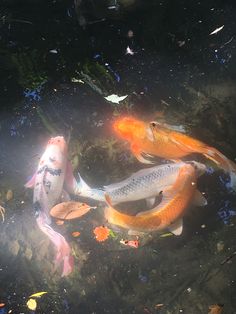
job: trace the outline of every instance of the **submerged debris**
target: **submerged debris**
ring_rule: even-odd
[[[209,306],[209,310],[211,310],[207,313],[210,314],[221,314],[223,310],[223,305],[221,304],[216,304]]]
[[[100,227],[96,227],[93,232],[94,232],[96,240],[99,242],[103,242],[108,239],[108,238],[110,234],[110,229],[105,226],[98,226]]]
[[[3,223],[5,219],[5,208],[1,206],[0,207],[0,215],[2,218]]]

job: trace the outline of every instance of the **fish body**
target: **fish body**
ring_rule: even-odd
[[[36,220],[39,227],[50,239],[56,247],[57,252],[56,263],[63,263],[63,270],[62,277],[67,275],[73,270],[73,258],[71,254],[71,248],[62,235],[57,232],[50,226],[51,220],[49,213],[50,209],[57,203],[59,202],[63,191],[63,186],[66,180],[67,184],[69,190],[73,190],[73,185],[75,182],[71,168],[67,161],[67,145],[63,137],[58,136],[49,140],[45,151],[40,159],[37,170],[32,178],[25,186],[25,187],[34,189],[33,198],[33,204],[36,214]]]
[[[65,176],[66,169],[67,165],[67,146],[65,141],[63,137],[57,137],[49,140],[45,151],[40,159],[38,167],[36,172],[34,185],[33,202],[36,207],[38,203],[44,203],[42,208],[47,218],[49,224],[50,222],[50,217],[48,214],[50,210],[60,199],[62,193]]]
[[[152,155],[171,160],[178,160],[192,153],[199,153],[216,163],[219,167],[230,174],[231,180],[231,187],[236,187],[236,164],[230,160],[219,151],[216,149],[207,145],[206,144],[187,135],[176,131],[170,127],[168,128],[155,121],[148,123],[136,119],[131,117],[125,117],[114,122],[114,129],[120,137],[128,141],[131,145],[131,150],[138,160],[144,163],[153,163],[143,156],[143,154]]]
[[[186,163],[182,162],[173,163],[160,165],[140,170],[133,174],[129,177],[117,183],[106,186],[102,189],[91,189],[81,178],[77,186],[75,193],[84,197],[92,198],[92,199],[105,202],[104,194],[109,194],[109,196],[113,205],[118,204],[124,202],[136,201],[137,200],[146,199],[154,203],[155,197],[163,190],[167,187],[173,184],[177,178],[180,168]],[[191,162],[198,170],[202,169],[204,173],[205,169],[205,166],[197,162]]]
[[[196,187],[197,173],[194,167],[189,164],[184,164],[180,169],[175,183],[170,187],[163,191],[163,199],[159,205],[150,210],[141,212],[134,216],[128,215],[118,211],[112,206],[108,195],[105,196],[109,206],[105,210],[105,217],[109,223],[116,225],[120,227],[134,231],[143,232],[150,232],[159,231],[167,228],[176,235],[182,234],[182,218],[186,209],[191,203],[196,192],[199,197]]]

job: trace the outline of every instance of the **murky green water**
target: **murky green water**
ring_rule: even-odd
[[[132,313],[189,314],[208,313],[209,305],[224,304],[223,314],[236,314],[235,283],[236,278],[235,237],[236,194],[228,188],[229,176],[198,154],[188,158],[206,163],[211,170],[198,180],[198,188],[206,197],[208,205],[202,208],[190,207],[184,217],[183,235],[161,237],[159,233],[147,234],[139,239],[140,244],[137,249],[120,244],[120,239],[137,239],[105,222],[103,212],[105,204],[72,196],[77,199],[99,207],[79,219],[66,222],[60,227],[53,222],[53,227],[65,237],[73,249],[75,260],[74,273],[62,279],[60,269],[53,268],[54,250],[50,241],[38,228],[35,220],[32,191],[25,189],[24,185],[35,171],[48,139],[53,136],[62,135],[69,139],[69,158],[72,162],[76,179],[78,170],[89,186],[96,187],[120,181],[136,171],[145,167],[132,156],[126,143],[117,137],[112,128],[113,121],[121,115],[131,115],[147,120],[157,120],[185,127],[187,133],[218,149],[234,161],[236,156],[235,65],[235,44],[232,14],[236,10],[231,4],[199,5],[195,19],[190,13],[191,6],[187,6],[186,25],[193,23],[194,27],[185,36],[178,23],[178,32],[168,36],[169,24],[160,33],[154,24],[157,8],[152,12],[152,6],[145,9],[145,14],[127,12],[119,19],[107,17],[105,22],[90,23],[94,19],[86,16],[88,24],[84,29],[70,20],[71,8],[63,3],[54,4],[57,16],[52,17],[50,6],[46,25],[53,25],[52,30],[45,29],[35,30],[35,25],[41,25],[42,21],[37,21],[35,10],[29,8],[25,11],[13,6],[14,17],[29,20],[32,15],[33,26],[2,22],[1,26],[4,51],[0,51],[4,66],[9,55],[18,54],[18,71],[22,64],[21,76],[16,77],[7,65],[1,75],[2,85],[0,127],[0,204],[5,210],[4,222],[0,215],[0,313],[68,313],[75,314]],[[110,227],[116,235],[101,243],[96,240],[92,229],[104,224]],[[37,305],[36,311],[30,311],[26,305],[30,295],[41,290],[48,293],[36,299]],[[128,95],[127,99],[119,104],[108,102],[104,97],[111,94]],[[208,33],[225,23],[225,29],[213,39]],[[172,5],[163,4],[165,16],[175,16]],[[66,30],[54,20],[62,22],[67,11]],[[126,49],[129,44],[134,54],[126,54]],[[128,30],[133,30],[135,36],[127,38]],[[80,231],[78,239],[71,236],[74,231]],[[146,23],[143,29],[137,18]],[[80,48],[79,39],[84,45],[84,50]],[[31,47],[29,38],[33,34]],[[30,82],[38,86],[27,86]],[[62,35],[55,35],[59,29]],[[154,41],[160,38],[160,45]],[[206,23],[205,16],[211,17]]]

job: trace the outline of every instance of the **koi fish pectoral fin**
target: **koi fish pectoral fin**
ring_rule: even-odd
[[[152,208],[154,206],[156,199],[156,197],[151,197],[146,199],[146,204],[148,208]]]
[[[199,190],[196,190],[193,197],[192,202],[193,205],[198,206],[206,206],[208,202],[207,201],[206,199]]]
[[[132,152],[135,156],[141,163],[148,164],[154,164],[155,162],[150,160],[146,158],[145,157],[145,153],[141,151],[139,147],[138,147],[134,144],[132,145],[131,146],[131,150]]]
[[[61,202],[69,202],[71,199],[69,193],[67,191],[63,190],[61,196]]]
[[[36,176],[36,172],[29,181],[24,185],[26,187],[24,188],[29,188],[33,189],[35,185]]]
[[[65,180],[64,184],[66,188],[66,189],[70,194],[74,194],[77,187],[77,183],[75,178],[73,174],[73,170],[72,167],[71,162],[68,161],[66,167]]]
[[[178,236],[182,234],[183,228],[183,219],[181,218],[179,219],[175,222],[173,223],[169,226],[168,227],[169,231],[175,235]]]

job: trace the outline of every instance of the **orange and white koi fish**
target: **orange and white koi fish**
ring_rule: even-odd
[[[159,231],[164,229],[168,229],[176,235],[180,235],[182,232],[182,218],[186,209],[195,198],[195,203],[199,205],[205,205],[205,200],[199,191],[196,189],[197,173],[194,167],[190,164],[186,164],[181,167],[178,176],[173,186],[163,191],[163,198],[160,204],[152,209],[139,213],[135,216],[128,215],[120,212],[113,208],[110,202],[110,198],[106,194],[106,199],[109,206],[105,210],[105,217],[108,221],[110,223],[134,232],[150,232]]]
[[[144,163],[152,163],[151,161],[144,157],[144,154],[157,156],[163,158],[171,160],[178,160],[192,153],[199,153],[216,163],[219,167],[230,174],[231,180],[231,187],[236,189],[236,164],[216,149],[207,145],[199,140],[194,139],[187,135],[165,126],[155,121],[147,123],[131,117],[124,117],[114,122],[114,129],[120,137],[130,142],[131,146],[131,150],[138,160]]]
[[[73,257],[71,253],[71,248],[63,236],[57,232],[50,226],[51,220],[49,213],[50,209],[59,201],[62,195],[64,182],[69,192],[73,191],[76,183],[72,173],[72,168],[67,159],[67,145],[63,137],[58,136],[49,140],[45,151],[41,158],[36,172],[30,181],[24,187],[30,188],[34,188],[33,199],[33,205],[36,212],[36,220],[39,227],[50,239],[57,249],[56,264],[63,263],[63,268],[62,277],[70,274],[73,269]]]

